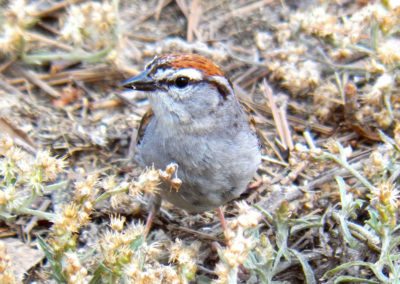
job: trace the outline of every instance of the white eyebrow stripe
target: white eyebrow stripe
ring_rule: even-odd
[[[172,77],[172,79],[175,79],[182,76],[184,77],[188,77],[190,80],[197,81],[203,80],[203,76],[202,72],[196,69],[192,68],[184,68],[186,69],[181,69],[175,72],[175,73]]]
[[[213,76],[209,78],[209,80],[215,82],[220,85],[224,86],[227,90],[228,91],[229,91],[232,95],[233,91],[232,87],[228,80],[224,77],[220,76]]]
[[[199,81],[203,80],[204,77],[201,71],[198,70],[193,68],[186,68],[177,70],[171,69],[163,69],[157,70],[155,74],[153,75],[154,79],[159,80],[157,81],[167,80],[172,81],[179,77],[187,77],[191,80],[195,81]]]

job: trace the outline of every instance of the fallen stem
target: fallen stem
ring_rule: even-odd
[[[77,51],[69,53],[53,53],[33,54],[27,55],[29,54],[23,54],[22,59],[25,63],[32,64],[41,64],[53,61],[63,60],[68,61],[84,61],[92,63],[98,62],[106,56],[110,52],[112,48],[110,47],[95,53],[89,53],[82,51]]]

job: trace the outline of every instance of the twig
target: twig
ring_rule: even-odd
[[[267,143],[270,149],[271,149],[281,162],[282,163],[286,163],[284,158],[282,156],[280,152],[274,143],[263,133],[258,134],[260,135],[263,140],[263,141]]]
[[[187,20],[189,17],[189,9],[186,4],[185,1],[181,0],[175,0],[176,3],[179,8]]]
[[[41,64],[57,60],[78,61],[83,61],[91,63],[95,63],[100,61],[106,57],[112,48],[110,47],[104,49],[94,53],[90,53],[81,51],[74,51],[70,53],[55,53],[33,54],[23,54],[22,59],[25,63],[32,64]]]
[[[220,239],[211,235],[194,230],[189,228],[176,225],[172,224],[168,224],[167,228],[172,231],[177,230],[188,233],[192,234],[200,238],[215,241],[219,241]]]
[[[11,66],[16,60],[15,58],[12,58],[10,59],[1,65],[0,66],[0,73],[4,72],[7,68]]]
[[[82,2],[85,0],[66,0],[56,4],[45,10],[34,13],[32,16],[40,18],[45,17],[69,6],[73,4],[76,4],[80,2]]]
[[[101,67],[91,68],[93,69],[81,70],[75,70],[53,74],[37,74],[37,77],[42,80],[46,80],[47,84],[51,86],[57,85],[61,85],[78,81],[93,82],[105,80],[112,80],[118,77],[122,78],[122,75],[118,71],[114,70],[109,70],[109,68]],[[13,85],[21,84],[25,82],[25,78],[17,78],[8,80]],[[23,91],[27,89],[27,86],[23,85],[19,87],[18,86],[18,90]]]
[[[25,95],[18,89],[8,82],[13,80],[9,80],[1,74],[0,75],[0,88],[3,88],[5,91],[15,95],[19,97],[19,99],[23,100],[25,99]],[[20,81],[23,82],[23,81],[24,80]]]
[[[188,42],[192,42],[194,38],[193,34],[196,34],[196,36],[200,41],[199,37],[199,33],[197,29],[197,28],[202,12],[201,2],[198,0],[193,0],[190,7],[188,20],[187,29],[187,40]]]
[[[292,123],[299,125],[301,125],[314,131],[317,132],[321,133],[328,136],[333,134],[332,133],[334,132],[334,128],[320,124],[316,123],[310,123],[309,121],[296,117],[292,115],[287,115],[287,119]],[[256,110],[267,114],[272,114],[272,110],[269,109],[264,106],[266,105],[258,105],[254,103],[249,100],[242,97],[241,100]]]
[[[165,6],[166,2],[171,2],[168,0],[158,0],[158,1],[155,11],[155,17],[156,21],[159,21],[160,17],[162,11]]]
[[[297,179],[297,178],[309,164],[309,162],[307,161],[301,161],[301,162],[297,164],[293,170],[285,177],[279,182],[283,185],[288,185],[292,182]]]
[[[288,163],[280,161],[277,160],[269,157],[265,155],[262,155],[262,160],[267,161],[271,163],[273,163],[286,167],[288,167]]]
[[[21,68],[17,67],[14,68],[25,77],[33,84],[40,88],[51,97],[54,98],[58,98],[62,96],[59,92],[44,81],[39,78],[33,71],[29,70],[25,70]]]
[[[285,143],[288,147],[289,150],[293,150],[294,146],[290,130],[287,120],[287,116],[286,109],[282,105],[279,109],[279,115],[283,130],[284,135]]]
[[[232,18],[238,16],[242,17],[247,14],[251,13],[255,10],[259,9],[266,5],[270,4],[274,2],[274,0],[262,0],[250,4],[246,6],[242,7],[239,8],[224,15],[220,17],[218,17],[218,23],[223,23]]]
[[[31,154],[35,155],[37,151],[37,147],[26,133],[19,129],[15,126],[7,119],[3,117],[0,116],[0,133],[3,132],[7,133],[14,141],[17,145],[21,146],[24,149]]]
[[[50,46],[54,46],[67,51],[73,51],[74,49],[74,48],[61,42],[44,36],[37,33],[31,32],[26,31],[25,33],[28,38],[50,45]]]
[[[137,19],[137,20],[131,23],[133,24],[129,26],[132,27],[133,27],[138,25],[144,22],[150,18],[154,15],[157,16],[158,11],[160,11],[158,7],[157,9],[151,10],[150,12],[146,13],[142,16]],[[161,10],[171,3],[173,1],[171,0],[165,0],[167,1],[162,1],[161,8]]]
[[[265,79],[263,81],[263,85],[264,89],[263,90],[265,95],[268,100],[270,109],[271,109],[273,118],[274,120],[277,131],[283,146],[285,150],[288,149],[288,145],[286,144],[283,126],[282,123],[278,109],[275,103],[274,97],[273,97],[271,88],[268,85]]]

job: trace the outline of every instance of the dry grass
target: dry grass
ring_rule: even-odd
[[[25,282],[64,283],[187,283],[195,279],[200,283],[271,283],[275,281],[290,283],[398,283],[400,279],[398,216],[400,163],[400,56],[399,47],[400,7],[396,1],[276,1],[272,0],[242,1],[153,0],[149,1],[32,1],[16,0],[0,3],[0,216],[0,237],[18,238],[30,247],[38,247],[45,252],[42,262],[26,271]],[[253,115],[263,149],[263,163],[240,203],[227,205],[228,232],[225,238],[213,212],[192,216],[168,204],[164,205],[148,238],[142,239],[144,221],[148,211],[148,195],[156,194],[158,181],[168,173],[152,169],[142,171],[132,160],[131,139],[148,104],[145,95],[118,89],[118,81],[137,73],[153,56],[170,52],[195,52],[211,58],[224,67],[235,87],[237,95]],[[23,276],[11,273],[11,267],[20,265],[12,250],[7,251],[5,240],[0,245],[0,283],[18,283]]]

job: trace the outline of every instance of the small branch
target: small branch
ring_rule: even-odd
[[[62,60],[71,61],[83,61],[93,63],[99,62],[101,60],[110,52],[112,48],[110,47],[94,53],[90,53],[82,51],[74,51],[70,53],[54,53],[32,54],[23,54],[22,59],[25,63],[30,64],[41,64],[53,61],[58,61]]]
[[[286,145],[285,137],[284,132],[285,134],[284,128],[281,121],[281,117],[277,106],[274,99],[271,88],[268,85],[265,79],[263,81],[263,91],[269,103],[269,107],[270,107],[275,124],[279,137],[281,142],[285,148],[286,150],[288,147],[287,143]]]
[[[74,48],[61,42],[44,36],[37,33],[31,32],[26,31],[26,36],[33,40],[41,42],[49,45],[54,46],[67,51],[73,51],[74,49]]]
[[[40,88],[51,97],[54,98],[58,98],[62,96],[59,92],[44,81],[39,78],[33,71],[29,70],[25,70],[21,68],[16,68],[18,71],[20,73],[25,77],[33,84]]]
[[[76,4],[80,2],[83,2],[83,0],[66,0],[56,4],[45,10],[37,12],[32,15],[34,17],[39,17],[37,18],[45,17],[58,11],[59,10],[64,9],[69,6],[73,4]]]
[[[376,188],[364,177],[350,165],[347,161],[340,158],[332,154],[327,152],[323,152],[320,157],[322,158],[326,158],[332,160],[338,164],[345,168],[355,177],[366,187],[372,192],[376,190]]]

